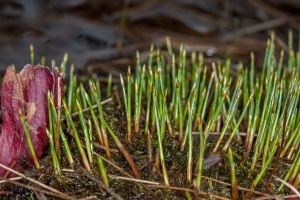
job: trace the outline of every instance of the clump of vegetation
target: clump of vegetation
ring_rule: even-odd
[[[126,198],[187,198],[244,199],[263,196],[270,198],[280,195],[291,198],[296,191],[290,192],[299,186],[300,148],[300,114],[299,110],[300,80],[300,49],[293,51],[292,36],[290,32],[289,49],[288,55],[282,50],[279,55],[275,52],[274,33],[267,42],[265,58],[261,65],[256,64],[252,53],[250,66],[245,66],[241,63],[234,69],[229,59],[222,63],[214,63],[205,66],[202,53],[194,53],[187,55],[183,45],[177,55],[172,49],[171,41],[167,38],[167,48],[166,52],[151,46],[148,63],[140,63],[138,51],[136,58],[135,75],[132,74],[132,66],[128,68],[127,76],[120,75],[121,85],[113,84],[110,77],[105,91],[100,87],[100,81],[90,80],[86,83],[78,82],[72,65],[67,90],[66,98],[55,106],[53,94],[48,94],[49,117],[50,125],[47,131],[52,161],[45,155],[43,168],[36,171],[36,176],[47,173],[48,177],[39,181],[66,193],[81,190],[80,194],[67,195],[55,190],[52,194],[66,198],[75,198],[94,195],[100,197],[112,196],[117,199]],[[61,71],[65,71],[66,59],[63,60]],[[50,189],[42,186],[46,195]],[[53,171],[46,170],[45,166],[52,167]],[[103,95],[108,98],[102,101]]]

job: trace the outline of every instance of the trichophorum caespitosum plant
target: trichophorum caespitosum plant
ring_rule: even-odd
[[[101,186],[97,194],[104,191],[115,198],[120,198],[124,192],[116,193],[122,187],[139,187],[139,194],[150,192],[152,197],[168,195],[154,192],[164,189],[165,193],[181,196],[185,198],[242,199],[253,197],[272,198],[277,195],[290,195],[285,197],[296,197],[300,181],[300,106],[300,49],[294,50],[292,31],[289,36],[288,52],[275,50],[274,33],[267,42],[264,63],[255,63],[255,56],[251,52],[251,62],[248,67],[240,63],[234,69],[229,59],[224,62],[205,64],[202,53],[188,52],[181,46],[179,52],[173,51],[170,39],[166,38],[167,50],[155,49],[152,44],[149,53],[148,62],[141,61],[138,50],[136,56],[136,66],[129,67],[126,75],[120,75],[120,84],[110,75],[105,85],[97,79],[80,82],[74,72],[74,65],[71,65],[68,85],[63,89],[63,81],[56,68],[52,73],[46,68],[26,66],[18,75],[13,67],[8,67],[2,86],[2,124],[0,155],[1,176],[7,178],[16,173],[13,169],[23,170],[19,161],[22,156],[34,161],[36,167],[44,149],[48,142],[52,158],[51,167],[59,183],[63,183],[68,174],[64,173],[61,165],[73,172],[80,171],[87,177]],[[61,72],[65,71],[67,60],[67,54],[62,63]],[[129,189],[126,198],[133,198],[136,194]],[[63,90],[67,93],[63,99]]]

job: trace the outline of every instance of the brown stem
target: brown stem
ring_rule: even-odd
[[[134,130],[136,135],[137,133],[138,135],[140,127],[139,126],[139,121],[138,119],[135,123]]]
[[[146,133],[147,137],[147,142],[148,156],[149,161],[151,164],[153,160],[152,147],[152,137],[148,129]]]
[[[250,191],[248,191],[245,195],[243,199],[249,199],[251,196],[253,192],[252,190],[254,190],[254,186],[252,185],[251,184]]]
[[[130,155],[119,140],[115,142],[117,143],[116,144],[120,150],[130,166],[135,177],[139,179],[141,178],[141,176],[138,170],[137,169],[135,164],[132,159]]]
[[[111,156],[111,152],[109,150],[110,147],[109,146],[108,138],[107,133],[105,127],[101,126],[101,129],[103,138],[104,146],[108,149],[106,150],[106,154],[109,158]]]
[[[232,185],[232,200],[238,200],[238,191],[237,182],[235,181]]]

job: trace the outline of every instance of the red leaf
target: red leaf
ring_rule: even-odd
[[[18,108],[21,108],[29,130],[31,140],[34,147],[37,158],[39,159],[47,145],[47,141],[46,129],[48,125],[48,117],[47,94],[48,90],[53,91],[57,93],[57,89],[58,85],[57,80],[60,75],[56,68],[52,74],[48,68],[40,66],[34,66],[26,65],[18,76],[12,66],[8,68],[4,77],[2,88],[2,119],[3,117],[2,131],[0,137],[0,163],[10,167],[16,168],[19,164],[19,160],[24,157],[33,162],[32,156],[28,144],[18,113]],[[0,176],[5,176],[6,171],[0,168]],[[61,89],[63,95],[63,83],[62,79],[60,83]],[[55,93],[55,98],[58,98],[58,94]],[[12,166],[15,161],[16,165]]]
[[[19,118],[18,111],[18,107],[21,107],[23,105],[22,100],[23,102],[22,87],[20,81],[16,73],[14,68],[8,67],[3,80],[2,87],[2,95],[1,99],[2,111],[2,129],[0,137],[0,163],[14,168],[18,167],[19,163],[18,161],[21,156],[21,141],[23,130],[18,128],[22,126]],[[7,170],[0,168],[0,176],[4,176]]]

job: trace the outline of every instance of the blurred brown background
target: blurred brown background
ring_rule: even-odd
[[[142,62],[146,56],[152,43],[157,47],[165,48],[165,36],[169,36],[176,51],[182,42],[188,51],[202,51],[208,61],[217,61],[226,57],[231,57],[235,61],[243,61],[247,63],[250,51],[254,51],[258,61],[262,59],[265,48],[266,40],[270,35],[271,30],[275,30],[277,47],[287,49],[288,31],[293,29],[296,47],[298,43],[298,33],[300,26],[300,0],[276,0],[270,1],[246,0],[130,0],[15,0],[1,0],[0,5],[0,72],[4,71],[8,65],[13,64],[19,69],[30,62],[29,53],[29,43],[35,44],[36,63],[42,56],[46,56],[46,65],[51,65],[51,59],[55,59],[59,65],[66,51],[69,55],[69,62],[74,63],[76,68],[90,74],[102,72],[112,72],[118,76],[119,70],[127,68],[128,64],[134,65],[135,50],[140,50]]]

